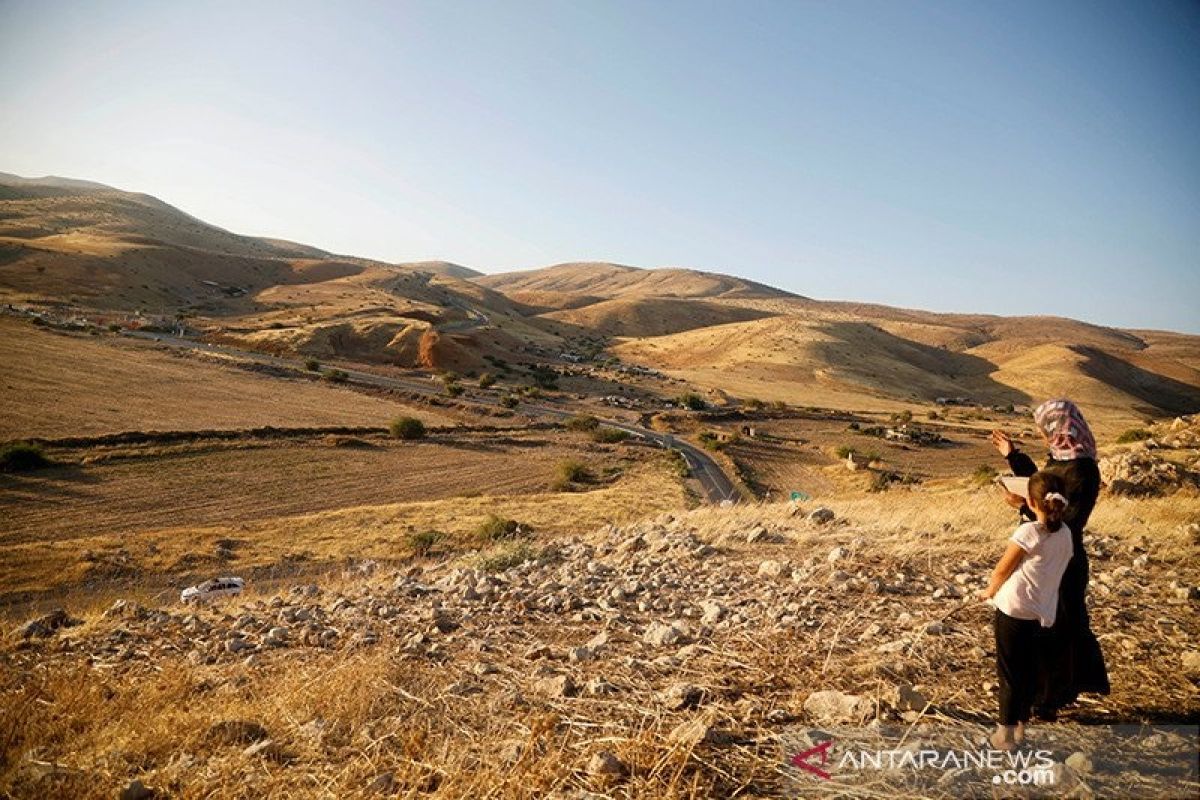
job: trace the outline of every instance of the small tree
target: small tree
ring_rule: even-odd
[[[419,419],[412,417],[404,416],[393,419],[389,425],[389,431],[394,438],[406,440],[414,440],[423,438],[427,432],[424,423]]]
[[[708,406],[703,397],[694,392],[689,392],[681,395],[676,399],[677,404],[687,409],[694,411],[702,411]]]

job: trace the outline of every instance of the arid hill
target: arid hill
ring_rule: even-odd
[[[664,373],[672,382],[639,388],[663,399],[675,395],[681,381],[716,398],[772,400],[845,409],[898,410],[947,398],[971,405],[1029,405],[1051,395],[1069,395],[1088,407],[1105,428],[1123,428],[1148,418],[1200,411],[1200,337],[1157,331],[1120,330],[1068,319],[934,313],[862,303],[817,301],[732,276],[686,269],[646,269],[601,262],[566,263],[535,270],[489,275],[449,262],[388,263],[327,252],[291,242],[244,236],[209,225],[153,197],[66,178],[25,179],[0,173],[0,300],[61,311],[184,320],[191,334],[273,352],[470,373],[496,363],[556,363],[563,352],[605,353]]]

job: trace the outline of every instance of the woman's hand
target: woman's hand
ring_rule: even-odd
[[[986,601],[992,599],[997,592],[997,588],[990,585],[989,586],[979,591],[979,599]]]
[[[998,430],[993,430],[990,435],[990,440],[999,452],[1001,456],[1007,458],[1015,449],[1011,438],[1005,432]]]
[[[1015,509],[1019,510],[1026,505],[1025,499],[1019,495],[1005,490],[1005,502]]]

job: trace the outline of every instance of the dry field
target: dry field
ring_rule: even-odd
[[[297,427],[351,425],[383,426],[398,414],[417,416],[434,425],[454,423],[450,417],[321,383],[268,377],[161,351],[149,344],[108,337],[58,333],[40,329],[28,323],[0,316],[0,360],[6,367],[0,398],[5,413],[0,417],[0,441],[34,437],[84,436],[134,430],[239,429],[264,426]]]
[[[266,570],[286,564],[285,572],[326,569],[346,559],[367,558],[390,560],[410,552],[404,535],[431,529],[466,538],[488,513],[506,514],[541,530],[562,531],[565,526],[564,508],[600,519],[621,519],[684,503],[685,493],[659,451],[640,445],[594,445],[578,434],[532,433],[513,435],[460,431],[405,443],[379,435],[112,446],[49,450],[47,454],[64,466],[0,477],[0,581],[4,586],[3,605],[67,593],[76,599],[98,588],[109,592],[113,586],[161,589],[220,570]],[[560,464],[566,460],[583,463],[593,477],[574,492],[551,492]]]
[[[896,739],[875,728],[877,746],[973,747],[981,740],[995,705],[988,611],[972,599],[1011,527],[1011,515],[982,493],[957,490],[835,501],[836,521],[817,525],[782,504],[674,513],[615,528],[576,523],[577,538],[534,536],[526,554],[490,568],[471,554],[417,559],[383,576],[323,579],[318,586],[279,587],[195,612],[167,602],[156,609],[70,610],[84,621],[47,639],[11,640],[0,658],[0,787],[17,796],[111,796],[136,780],[175,797],[689,797],[995,797],[990,775],[975,771],[858,775],[841,771],[827,784],[788,765],[816,730],[839,730],[869,717],[892,727]],[[1088,698],[1054,726],[1034,726],[1030,742],[1054,751],[1060,788],[1104,796],[1193,797],[1196,774],[1145,780],[1111,773],[1097,745],[1097,773],[1081,773],[1060,764],[1073,750],[1089,750],[1090,722],[1196,722],[1200,709],[1195,670],[1200,623],[1169,586],[1200,583],[1195,541],[1183,528],[1200,517],[1200,498],[1191,495],[1152,500],[1103,499],[1095,517],[1092,613],[1115,687],[1108,698]],[[816,701],[818,690],[850,694],[854,709],[834,712]],[[325,516],[304,523],[337,531],[337,517]],[[750,545],[746,536],[761,527],[767,535]]]
[[[336,509],[482,495],[524,495],[544,492],[552,483],[557,463],[570,459],[586,459],[597,473],[618,472],[644,457],[642,447],[585,453],[583,439],[562,434],[505,436],[492,433],[440,434],[418,442],[400,442],[383,435],[314,437],[310,439],[207,442],[172,445],[117,446],[51,450],[50,457],[69,466],[0,477],[0,546],[172,528],[228,525]],[[514,460],[520,460],[521,470],[511,469]]]

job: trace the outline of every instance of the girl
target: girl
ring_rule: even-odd
[[[1024,724],[1029,721],[1032,706],[1039,689],[1039,677],[1044,673],[1039,655],[1045,644],[1042,630],[1054,626],[1058,605],[1060,583],[1073,553],[1072,531],[1062,520],[1068,505],[1061,478],[1049,472],[1037,472],[1029,480],[1029,506],[1037,521],[1024,523],[1012,534],[1006,550],[993,572],[988,587],[981,592],[983,599],[992,601],[996,608],[994,625],[1000,694],[1000,716],[998,728],[989,741],[998,749],[1012,750],[1024,737]]]
[[[1035,700],[1033,715],[1040,719],[1052,721],[1060,708],[1072,704],[1082,692],[1109,694],[1110,687],[1102,651],[1090,625],[1086,596],[1089,577],[1089,565],[1083,537],[1091,513],[1096,504],[1101,484],[1094,437],[1078,406],[1068,399],[1054,399],[1041,404],[1034,412],[1034,421],[1050,451],[1050,459],[1042,469],[1062,478],[1069,504],[1063,520],[1072,532],[1074,553],[1061,582],[1057,619],[1044,648],[1046,652],[1046,679]],[[991,439],[1016,476],[1029,477],[1038,471],[1033,459],[1018,448],[1007,434],[994,430]],[[1009,502],[1021,511],[1024,518],[1032,520],[1034,516],[1021,497],[1009,496]]]

